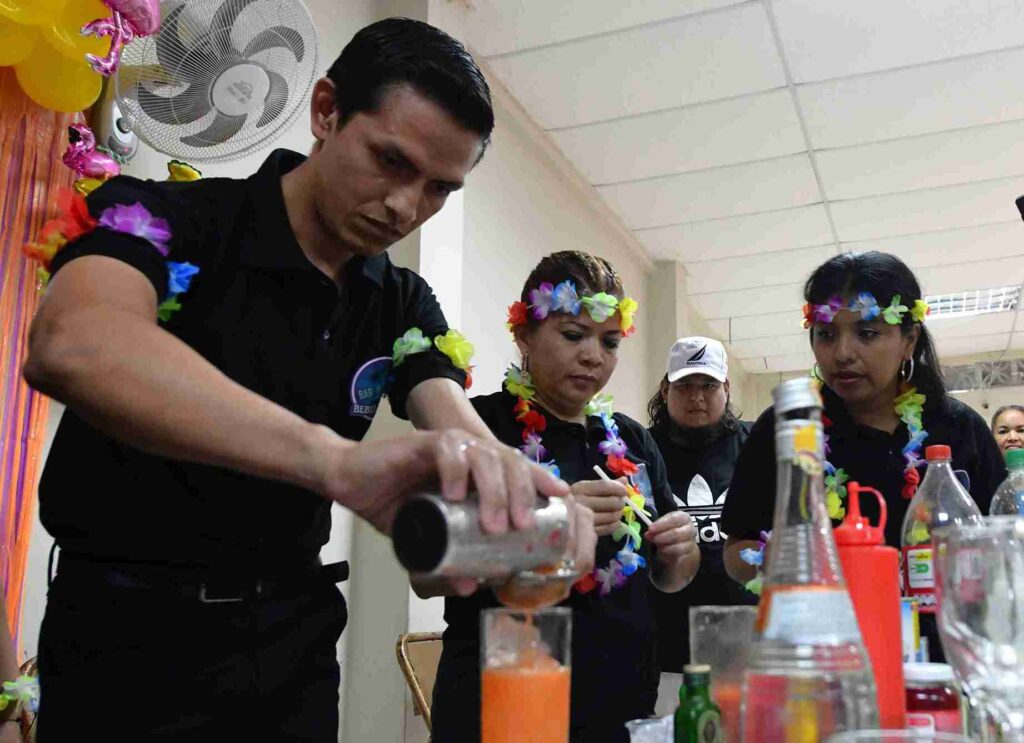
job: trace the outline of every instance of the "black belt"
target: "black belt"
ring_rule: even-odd
[[[74,581],[99,581],[110,587],[151,592],[197,600],[208,604],[252,601],[272,594],[289,592],[294,595],[325,581],[336,583],[347,580],[349,576],[349,563],[345,561],[323,565],[318,562],[261,575],[171,565],[110,562],[61,551],[58,563],[57,576]]]

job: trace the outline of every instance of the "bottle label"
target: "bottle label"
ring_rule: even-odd
[[[933,733],[937,732],[935,719],[932,715],[923,713],[908,713],[906,719],[906,728],[917,733]]]
[[[824,645],[859,642],[860,636],[852,603],[846,589],[828,586],[785,586],[770,588],[762,602],[766,606],[761,629],[762,637],[769,640],[805,644],[820,644]]]
[[[907,595],[916,599],[919,604],[919,611],[927,613],[934,613],[936,608],[935,587],[935,576],[932,545],[927,545],[903,548],[903,565],[906,577],[905,584]]]
[[[697,719],[696,726],[697,740],[701,743],[724,743],[724,736],[720,714],[713,710],[709,710],[702,713]]]
[[[908,712],[906,719],[906,729],[919,733],[954,733],[963,734],[963,724],[961,715],[958,709],[927,712]]]

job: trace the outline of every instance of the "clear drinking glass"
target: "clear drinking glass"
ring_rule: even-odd
[[[939,606],[939,633],[946,656],[972,703],[981,707],[1001,728],[1003,742],[1024,743],[1024,518],[1017,516],[992,516],[977,525],[969,524],[948,527],[938,533],[936,571]]]
[[[754,634],[754,628],[757,612],[757,606],[699,606],[689,608],[689,638],[692,663],[711,665],[711,692],[714,700],[721,710],[726,743],[733,743],[739,740],[742,683],[747,656]]]
[[[836,734],[826,739],[826,743],[970,743],[968,738],[958,735],[949,733],[907,730],[865,730],[861,731],[850,731]]]
[[[572,611],[568,608],[558,607],[533,611],[499,608],[484,611],[481,616],[481,711],[482,743],[567,743],[569,734]]]

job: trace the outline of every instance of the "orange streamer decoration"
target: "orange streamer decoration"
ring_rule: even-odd
[[[11,68],[0,68],[0,269],[0,326],[3,340],[0,349],[0,579],[11,633],[17,639],[30,534],[35,520],[38,480],[50,401],[27,386],[20,375],[27,348],[28,329],[38,303],[36,264],[21,254],[22,245],[37,238],[43,222],[56,216],[55,197],[59,188],[70,188],[75,176],[59,159],[67,143],[67,131],[75,116],[46,110],[29,100],[21,90]]]

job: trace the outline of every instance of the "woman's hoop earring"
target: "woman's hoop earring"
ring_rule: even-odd
[[[821,375],[819,364],[815,363],[811,370],[811,377],[819,381],[824,381]]]
[[[915,369],[915,362],[912,356],[911,358],[901,363],[900,371],[900,375],[904,382],[908,382],[912,379]],[[909,372],[906,368],[909,361]]]

